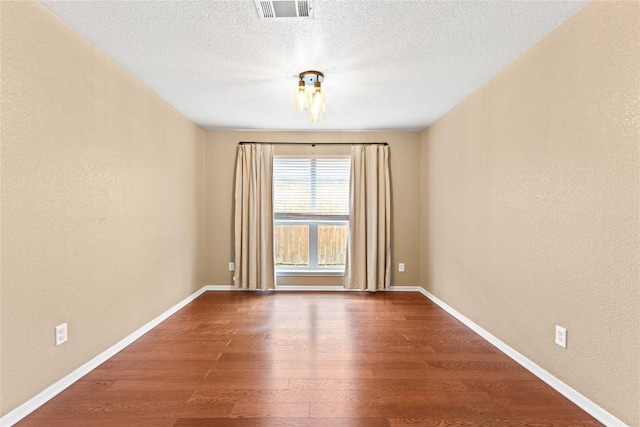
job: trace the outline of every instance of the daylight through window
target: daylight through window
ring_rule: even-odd
[[[326,158],[275,157],[273,167],[273,185],[276,271],[344,271],[348,233],[350,156]]]

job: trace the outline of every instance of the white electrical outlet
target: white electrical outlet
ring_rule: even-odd
[[[404,272],[405,270],[405,264],[403,263],[399,263],[398,266],[398,271],[400,272]]]
[[[56,341],[56,346],[60,345],[68,340],[67,323],[63,323],[55,327]]]
[[[566,328],[556,325],[555,330],[555,344],[564,348],[568,347],[567,346],[567,332]]]
[[[229,262],[229,271],[235,271],[235,263],[233,262]]]

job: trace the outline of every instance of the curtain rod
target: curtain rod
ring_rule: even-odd
[[[310,145],[314,147],[317,145],[382,145],[386,146],[389,144],[386,142],[379,142],[357,143],[329,143],[325,142],[309,143],[284,142],[252,142],[244,141],[238,143],[239,145],[250,144],[259,144],[282,145]]]

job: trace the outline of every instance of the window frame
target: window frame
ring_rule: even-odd
[[[344,264],[340,269],[333,266],[318,266],[318,225],[326,224],[331,225],[344,225],[349,226],[349,215],[339,214],[334,215],[328,214],[282,214],[282,218],[276,218],[275,211],[273,217],[274,233],[275,234],[275,225],[308,225],[309,235],[309,262],[308,266],[281,266],[275,265],[276,276],[343,276],[345,267]],[[275,155],[273,160],[280,159],[307,159],[311,160],[318,159],[350,159],[350,155]]]

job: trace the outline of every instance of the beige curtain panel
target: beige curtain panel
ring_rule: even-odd
[[[273,145],[265,144],[240,144],[238,148],[236,165],[234,226],[235,236],[235,286],[240,289],[255,290],[264,290],[275,289],[272,189]]]
[[[349,239],[344,281],[345,288],[372,291],[384,290],[390,286],[391,266],[391,247],[390,240],[391,208],[389,164],[389,151],[387,145],[353,145],[351,150],[350,210],[349,223]]]

